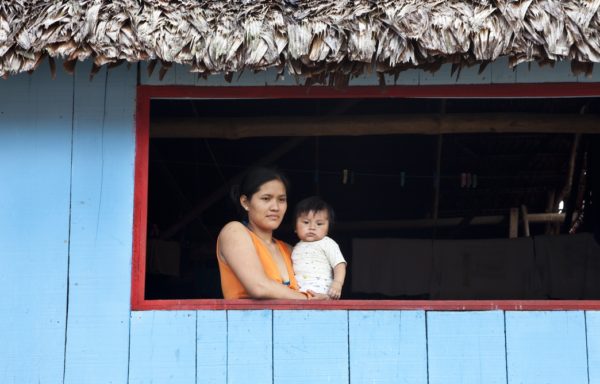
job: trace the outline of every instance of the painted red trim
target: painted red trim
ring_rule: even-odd
[[[404,85],[380,87],[376,86],[355,86],[338,89],[332,87],[316,86],[309,87],[299,86],[233,86],[227,87],[205,86],[139,86],[138,91],[152,98],[207,98],[214,99],[229,98],[252,99],[291,99],[328,98],[547,98],[570,97],[600,97],[600,83],[586,83],[495,84],[443,85]]]
[[[190,300],[144,300],[146,262],[145,258],[146,242],[149,132],[150,103],[151,99],[171,98],[176,99],[198,98],[215,99],[264,99],[355,98],[507,98],[600,97],[600,83],[545,83],[539,84],[436,85],[426,86],[389,86],[385,87],[367,86],[349,87],[341,89],[320,86],[306,87],[298,86],[206,87],[184,86],[137,86],[135,178],[131,310],[239,310],[262,309],[285,310],[310,309],[323,310],[433,310],[438,311],[515,310],[541,311],[552,310],[600,310],[600,300],[362,300],[316,301],[268,300],[222,300],[218,299]]]
[[[313,301],[309,302],[290,300],[242,300],[196,299],[194,300],[146,300],[134,309],[139,310],[255,310],[260,309],[283,310],[303,310],[307,309],[320,310],[416,310],[439,311],[480,311],[495,310],[518,311],[600,310],[600,300],[345,300]]]
[[[138,91],[136,103],[136,136],[135,169],[134,204],[133,232],[132,288],[131,291],[131,308],[135,309],[143,306],[144,300],[146,268],[146,239],[147,217],[148,177],[148,166],[150,102],[149,95],[143,92]]]

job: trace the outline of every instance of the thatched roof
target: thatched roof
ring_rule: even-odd
[[[466,65],[489,62],[507,55],[511,66],[528,61],[556,61],[566,59],[591,71],[590,63],[600,62],[600,0],[353,0],[113,0],[52,0],[3,0],[0,4],[0,76],[33,70],[45,56],[64,58],[68,69],[77,60],[92,58],[97,67],[111,63],[159,60],[162,64],[178,63],[189,65],[191,70],[202,74],[235,72],[242,70],[260,70],[270,67],[288,68],[291,73],[322,80],[331,73],[342,78],[368,71],[391,73],[414,67],[434,69],[444,62]]]

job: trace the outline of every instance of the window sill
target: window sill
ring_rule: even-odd
[[[600,310],[600,300],[339,300],[317,301],[273,300],[256,300],[246,299],[234,300],[212,299],[190,299],[186,300],[143,300],[132,304],[132,310],[136,311],[151,310],[258,310],[262,309],[277,310],[416,310],[439,311],[482,311],[495,310],[518,311],[545,311]]]

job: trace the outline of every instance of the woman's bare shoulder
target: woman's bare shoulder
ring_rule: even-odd
[[[244,224],[238,221],[231,221],[224,226],[221,230],[218,237],[220,241],[224,240],[244,238],[249,238],[247,229]]]
[[[230,221],[221,229],[221,233],[223,233],[225,231],[232,231],[239,230],[245,228],[244,224],[238,221]]]

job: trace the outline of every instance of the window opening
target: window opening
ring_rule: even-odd
[[[425,124],[434,124],[436,118],[448,122],[460,115],[459,124],[476,119],[485,132],[498,116],[509,118],[522,113],[560,118],[577,115],[584,107],[587,114],[600,112],[599,99],[445,100],[435,99],[185,100],[151,100],[148,175],[148,204],[145,299],[205,299],[221,297],[215,250],[216,235],[225,223],[236,218],[228,193],[232,181],[251,164],[270,163],[283,170],[291,180],[290,207],[277,236],[293,245],[297,241],[292,228],[292,211],[295,203],[304,197],[318,193],[332,204],[337,218],[331,232],[350,264],[342,298],[346,299],[600,299],[600,253],[591,233],[591,148],[598,143],[594,135],[557,133],[470,133],[427,135],[394,133],[393,123],[423,115]]]

